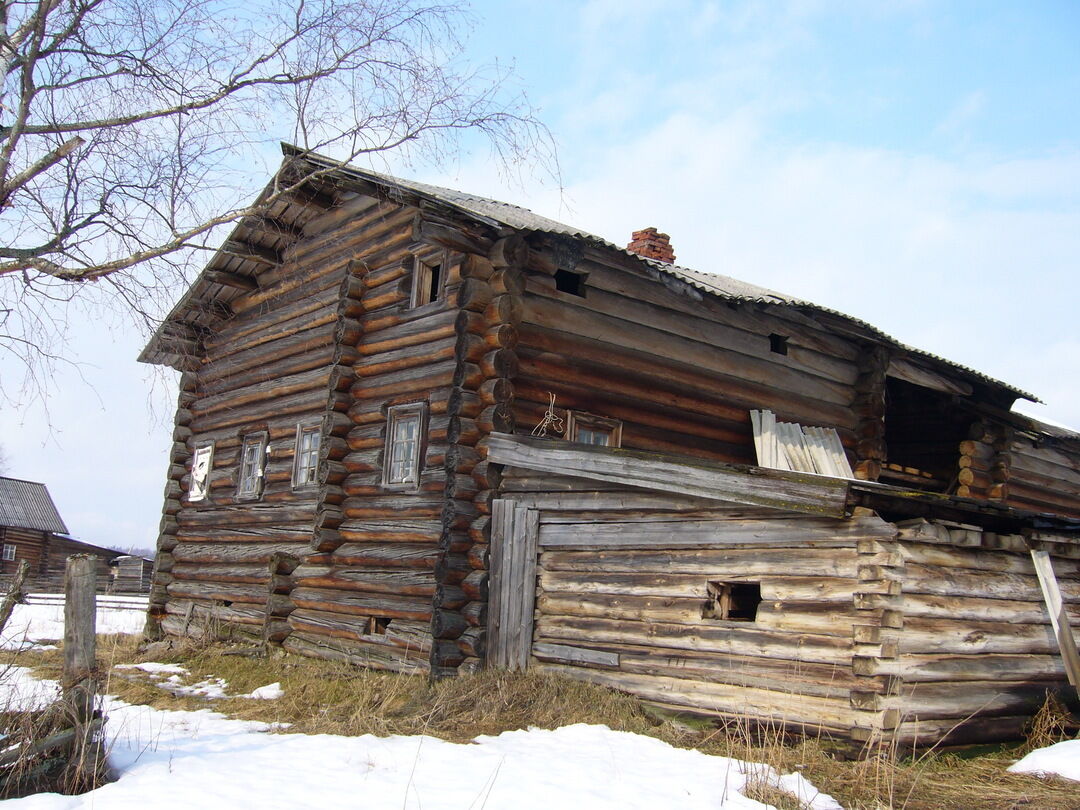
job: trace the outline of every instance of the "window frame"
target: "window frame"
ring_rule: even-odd
[[[192,454],[191,475],[187,500],[191,503],[198,503],[209,499],[211,478],[213,470],[215,444],[211,441],[196,444]],[[197,481],[196,470],[200,457],[204,452],[207,458],[205,475],[200,487],[197,488]]]
[[[387,407],[387,416],[382,457],[382,486],[386,489],[394,491],[419,491],[421,474],[424,470],[423,462],[426,451],[428,415],[428,402],[412,402]],[[392,480],[391,475],[397,461],[395,454],[395,428],[403,419],[417,419],[416,437],[412,447],[409,465],[412,470],[412,481],[407,477],[402,480]]]
[[[568,441],[596,446],[614,448],[621,447],[622,435],[622,421],[620,420],[579,411],[567,410],[565,437]],[[582,442],[578,439],[581,428],[588,430],[608,432],[611,438],[610,444],[602,445],[591,442]]]
[[[305,490],[318,488],[319,455],[322,448],[322,419],[315,421],[305,421],[297,424],[292,474],[292,489],[297,490]],[[314,448],[310,451],[303,450],[303,438],[308,435],[314,435],[316,439]],[[302,464],[304,455],[313,452],[313,465]],[[312,470],[311,480],[301,480],[301,470]]]
[[[2,550],[2,561],[7,562],[16,560],[17,548],[17,544],[4,542]]]
[[[449,262],[449,251],[445,250],[413,254],[412,265],[412,273],[409,308],[416,308],[445,300],[446,279]],[[431,279],[432,270],[436,265],[439,269],[439,275],[437,281],[437,288],[433,290]]]
[[[242,435],[237,467],[237,477],[235,497],[236,501],[250,501],[259,500],[263,493],[267,460],[267,453],[268,433],[264,431],[246,434]],[[248,447],[257,447],[256,467],[252,476],[244,476]],[[248,477],[252,479],[253,486],[245,489],[245,482]]]

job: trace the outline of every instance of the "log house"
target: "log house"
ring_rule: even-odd
[[[182,372],[147,628],[148,634],[240,633],[303,654],[444,677],[483,666],[536,667],[621,688],[676,710],[759,720],[862,744],[893,740],[910,745],[1015,737],[1049,691],[1068,697],[1070,627],[1080,620],[1080,435],[1014,413],[1012,403],[1031,394],[900,343],[860,320],[738,280],[677,267],[668,237],[649,228],[635,233],[627,249],[512,205],[349,167],[286,146],[283,174],[315,171],[318,179],[238,226],[139,357]],[[759,467],[750,410],[767,409],[786,422],[834,430],[855,477],[847,479]],[[1055,631],[1031,552],[1045,553],[1060,585],[1064,631]]]

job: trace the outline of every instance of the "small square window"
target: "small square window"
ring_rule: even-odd
[[[214,444],[210,443],[196,447],[192,458],[191,477],[188,499],[191,503],[204,500],[209,496],[210,476],[213,465]]]
[[[556,290],[580,297],[585,297],[585,274],[578,273],[563,269],[557,269],[554,275]]]
[[[395,406],[388,409],[388,421],[384,449],[383,482],[384,486],[402,489],[418,487],[426,421],[427,408],[425,402]]]
[[[435,254],[437,255],[421,258],[415,256],[413,266],[413,278],[410,307],[417,307],[439,300],[442,296],[443,287],[445,280],[446,259],[445,254]]]
[[[774,333],[769,335],[770,349],[773,353],[784,355],[788,355],[788,337]]]
[[[618,420],[612,419],[575,411],[568,411],[567,418],[566,437],[569,441],[600,446],[615,447],[621,446],[622,423]]]
[[[260,497],[264,477],[265,449],[267,438],[267,433],[259,433],[245,436],[242,443],[236,495],[237,499],[254,499]]]
[[[301,488],[315,486],[317,481],[321,435],[321,425],[316,424],[298,425],[297,432],[292,484],[294,488]]]
[[[3,546],[3,550],[2,559],[5,561],[14,561],[16,558],[16,550],[17,548],[15,544],[9,544],[5,543]]]
[[[760,582],[732,582],[710,581],[707,584],[707,600],[702,611],[702,617],[719,620],[752,622],[756,620],[757,609],[761,602]]]

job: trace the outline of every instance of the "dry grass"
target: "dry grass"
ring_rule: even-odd
[[[289,724],[288,732],[352,735],[427,734],[458,742],[523,727],[553,728],[574,723],[595,723],[659,738],[673,745],[766,764],[783,773],[799,771],[821,790],[832,795],[849,810],[974,810],[1080,810],[1080,785],[1062,780],[1047,780],[1005,773],[1006,767],[1028,749],[1054,742],[1065,734],[1060,709],[1049,706],[1034,719],[1029,746],[1000,748],[974,756],[935,752],[911,760],[886,754],[857,761],[844,760],[825,740],[788,741],[776,730],[756,728],[753,733],[737,725],[721,730],[704,723],[660,716],[629,696],[600,687],[535,672],[515,673],[488,672],[431,683],[424,677],[365,670],[333,662],[282,655],[253,659],[221,646],[201,645],[182,647],[152,660],[182,664],[192,672],[189,682],[217,676],[228,681],[230,694],[243,694],[278,680],[286,693],[279,700],[263,701],[237,698],[211,701],[168,693],[137,672],[110,669],[116,663],[143,661],[130,638],[104,639],[98,648],[108,692],[129,702],[169,709],[211,708],[237,718]],[[797,801],[758,780],[748,792],[782,810],[801,810]],[[42,676],[58,676],[60,653],[52,651],[27,655],[20,663],[40,667]]]

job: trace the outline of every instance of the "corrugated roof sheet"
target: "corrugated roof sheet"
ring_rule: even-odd
[[[8,478],[0,478],[0,526],[29,529],[66,534],[68,530],[60,516],[45,485],[40,483]]]
[[[486,221],[490,224],[531,231],[575,237],[626,254],[690,285],[698,290],[730,300],[791,306],[835,316],[867,330],[887,342],[910,353],[948,366],[983,381],[1006,389],[1020,397],[1036,402],[1041,402],[1036,396],[969,367],[958,364],[938,355],[903,344],[865,321],[815,303],[723,275],[698,271],[646,258],[591,233],[537,214],[526,208],[438,186],[422,183],[349,166],[339,170],[343,175],[356,177],[383,186],[393,196],[394,187],[408,190]],[[318,164],[317,155],[305,157]]]
[[[1034,402],[1041,402],[1036,396],[968,367],[953,362],[943,357],[905,345],[868,323],[833,309],[727,276],[699,271],[648,259],[594,234],[537,214],[526,208],[449,188],[418,182],[352,166],[341,166],[338,161],[282,144],[287,159],[297,156],[335,177],[347,182],[349,178],[377,185],[392,199],[411,205],[416,197],[462,213],[497,230],[507,229],[573,237],[595,247],[617,251],[647,265],[662,275],[679,280],[698,291],[728,300],[786,306],[839,318],[887,343],[911,354],[951,368],[973,378]],[[159,342],[166,336],[168,322],[182,320],[186,308],[201,294],[200,288],[210,284],[200,277],[172,311],[140,356],[142,362],[167,362]]]

